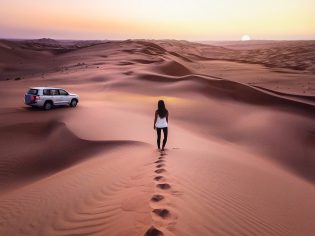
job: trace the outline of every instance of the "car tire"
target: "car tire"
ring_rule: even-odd
[[[53,105],[52,102],[45,102],[43,108],[45,109],[43,110],[48,110],[52,109]]]
[[[76,107],[78,102],[77,101],[76,99],[72,99],[70,103],[71,108],[72,107]]]

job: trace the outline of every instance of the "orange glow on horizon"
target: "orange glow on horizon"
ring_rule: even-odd
[[[90,1],[74,0],[63,1],[57,0],[52,2],[45,0],[39,1],[3,0],[0,12],[0,28],[2,33],[1,37],[19,37],[23,36],[30,37],[35,34],[50,34],[56,38],[66,38],[72,35],[76,38],[114,39],[123,38],[166,38],[202,40],[213,39],[239,40],[242,35],[249,34],[254,39],[285,39],[296,38],[315,39],[315,16],[312,11],[315,5],[311,0],[294,0],[288,1],[280,0],[276,2],[269,0],[256,2],[247,0],[234,1],[230,0],[213,1],[201,0],[173,0],[165,1],[135,0],[131,2],[126,0],[108,1],[94,0]]]

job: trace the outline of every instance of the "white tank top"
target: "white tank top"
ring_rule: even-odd
[[[161,118],[159,116],[158,114],[157,119],[155,126],[158,128],[163,128],[168,127],[167,121],[166,118],[167,117]]]

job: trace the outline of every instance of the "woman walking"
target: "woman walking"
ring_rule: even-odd
[[[163,130],[164,137],[163,140],[162,147],[162,151],[163,151],[167,141],[168,131],[168,115],[169,115],[168,111],[165,106],[165,104],[163,100],[159,100],[158,103],[158,108],[155,113],[154,124],[154,129],[156,129],[157,133],[157,145],[159,150],[160,148],[161,134],[161,130]]]

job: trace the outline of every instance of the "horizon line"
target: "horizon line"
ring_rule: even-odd
[[[179,41],[200,42],[240,42],[261,41],[315,41],[315,37],[314,39],[256,39],[252,39],[244,41],[235,39],[205,39],[199,40],[179,39],[165,38],[161,39],[147,38],[135,38],[115,39],[86,39],[56,38],[47,37],[31,38],[18,38],[20,37],[15,38],[11,38],[3,37],[5,38],[0,37],[0,40],[37,40],[44,39],[60,41],[118,41],[139,40],[172,40]]]

